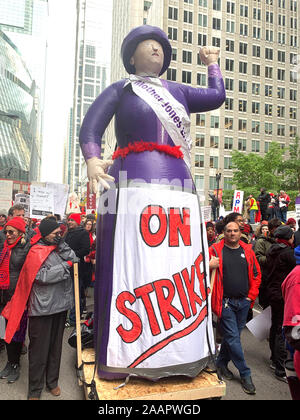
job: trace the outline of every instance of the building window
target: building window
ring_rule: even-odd
[[[273,131],[273,124],[268,122],[266,122],[265,125],[265,134],[268,135],[272,135]]]
[[[247,130],[247,120],[241,119],[239,119],[238,124],[238,130],[244,132],[248,131]]]
[[[213,29],[217,30],[221,30],[221,19],[215,18],[213,18],[213,23],[212,25]]]
[[[206,74],[198,73],[197,74],[197,85],[202,86],[206,86]]]
[[[225,137],[224,140],[224,149],[227,150],[232,150],[233,148],[233,138],[231,137]]]
[[[233,118],[225,117],[225,129],[228,130],[233,130]]]
[[[258,121],[252,121],[252,133],[260,133],[260,122]]]
[[[260,84],[258,83],[252,83],[252,94],[257,95],[261,94],[260,93]]]
[[[265,115],[270,116],[272,116],[272,104],[265,104]]]
[[[192,44],[193,40],[192,42],[192,34],[194,34],[190,31],[184,30],[183,33],[183,42]]]
[[[182,71],[182,81],[183,83],[187,83],[190,84],[191,82],[191,77],[192,73],[189,71],[184,71],[186,70]]]
[[[210,168],[213,168],[218,169],[218,157],[216,156],[210,156]]]
[[[173,7],[169,7],[169,9],[168,18],[172,20],[178,20],[178,9]]]
[[[176,69],[170,68],[168,68],[167,71],[167,80],[174,81],[176,81]]]
[[[252,102],[252,113],[255,114],[259,114],[260,112],[260,103],[258,102]]]
[[[182,60],[184,63],[188,63],[191,64],[192,62],[192,52],[190,51],[183,50],[182,55]]]
[[[196,154],[195,155],[195,167],[200,168],[204,168],[204,155]]]
[[[211,128],[219,128],[219,116],[211,116]]]
[[[285,125],[281,124],[278,124],[277,127],[277,135],[280,136],[285,136]]]
[[[204,176],[202,175],[197,175],[196,173],[195,177],[195,181],[196,189],[199,191],[203,191],[204,189]]]
[[[205,114],[196,114],[196,126],[205,127]]]
[[[205,135],[203,134],[196,134],[195,146],[198,147],[204,147],[205,145]]]
[[[233,98],[226,97],[225,102],[225,109],[228,110],[233,110]]]
[[[285,116],[285,107],[283,106],[277,106],[277,116],[281,118],[284,118]]]
[[[190,11],[184,10],[184,21],[185,23],[189,23],[192,24],[193,22],[193,13]]]
[[[224,160],[224,169],[232,169],[232,158],[230,157],[226,157],[225,155]]]
[[[218,148],[219,146],[219,137],[217,136],[210,136],[210,148]]]
[[[168,37],[170,40],[177,41],[178,37],[178,33],[177,28],[169,27],[168,28]]]
[[[247,112],[247,101],[245,100],[239,100],[239,112]]]
[[[260,141],[258,140],[252,140],[252,152],[257,153],[261,152],[260,151]]]
[[[247,46],[249,46],[245,43],[241,42],[239,44],[239,53],[242,54],[247,55]]]
[[[272,85],[265,85],[265,96],[268,97],[272,97],[272,93],[273,87]]]
[[[246,139],[240,138],[238,140],[238,150],[241,151],[246,151],[246,143],[247,143]]]
[[[198,25],[202,27],[207,27],[207,15],[200,13],[198,15]]]

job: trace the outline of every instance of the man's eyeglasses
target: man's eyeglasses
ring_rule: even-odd
[[[15,232],[11,230],[5,230],[4,233],[6,236],[7,234],[11,236],[15,235]]]

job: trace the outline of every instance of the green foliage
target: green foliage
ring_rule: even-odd
[[[241,190],[258,191],[263,187],[271,191],[276,191],[281,188],[282,180],[282,170],[284,150],[280,146],[278,143],[272,142],[268,152],[263,157],[253,153],[245,154],[241,152],[235,151],[232,152],[232,161],[234,173],[233,178],[233,183]]]
[[[284,179],[285,189],[298,190],[299,192],[300,186],[300,140],[298,135],[294,140],[294,141],[290,143],[289,148],[289,154],[288,159],[283,162],[280,166],[280,170],[284,173]]]

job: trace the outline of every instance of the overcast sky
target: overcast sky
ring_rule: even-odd
[[[41,181],[55,182],[62,183],[62,178],[64,144],[67,134],[67,128],[69,111],[72,106],[74,75],[74,65],[75,59],[74,55],[76,24],[76,0],[49,0],[48,46],[48,57],[46,75],[45,109],[44,120],[44,132],[42,158]]]

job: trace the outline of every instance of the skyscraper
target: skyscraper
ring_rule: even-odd
[[[231,189],[232,172],[231,151],[236,150],[247,153],[253,152],[262,155],[268,151],[271,141],[279,142],[283,147],[288,145],[290,141],[300,130],[297,100],[299,95],[295,73],[295,61],[299,53],[299,26],[300,8],[296,1],[278,0],[223,1],[219,0],[155,0],[151,1],[135,0],[114,0],[113,17],[113,45],[112,68],[117,70],[113,73],[113,81],[125,76],[120,56],[121,41],[132,28],[146,23],[159,26],[167,33],[173,48],[172,60],[169,69],[163,76],[169,80],[190,84],[196,87],[207,87],[207,70],[199,60],[198,52],[200,46],[212,45],[220,48],[220,66],[225,82],[227,98],[225,103],[220,109],[204,114],[191,114],[191,132],[193,140],[192,160],[194,177],[198,192],[203,200],[208,198],[206,192],[217,187],[216,173],[222,173],[220,188]],[[108,154],[113,148],[113,136],[108,141]]]
[[[48,7],[48,0],[0,0],[0,28],[15,45],[21,58],[24,62],[35,84],[34,97],[36,117],[35,126],[32,130],[31,161],[30,167],[29,180],[39,180],[41,159],[42,135],[42,126],[44,99],[45,80],[46,72],[47,44],[47,29]]]
[[[71,165],[70,177],[69,182],[72,190],[79,191],[79,187],[83,176],[83,161],[78,140],[79,132],[82,120],[88,109],[94,100],[107,85],[109,80],[111,37],[111,3],[103,0],[77,0],[77,29],[76,48],[75,71],[73,110],[73,122],[71,146],[67,153],[70,155]]]
[[[37,110],[35,100],[35,83],[30,74],[17,48],[7,36],[0,30],[0,178],[13,179],[26,182],[37,179],[39,166],[36,158],[37,154],[35,153],[36,139]]]

